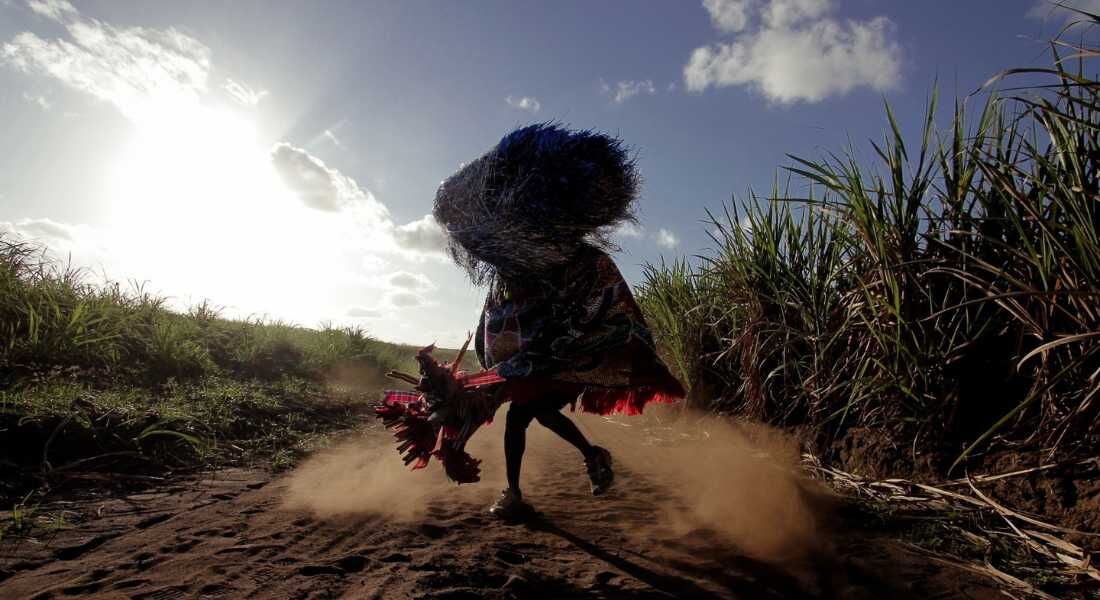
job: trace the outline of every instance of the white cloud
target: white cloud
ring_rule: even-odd
[[[44,95],[38,94],[32,94],[28,92],[24,92],[22,95],[25,100],[30,103],[35,104],[44,110],[48,110],[52,107],[52,103]]]
[[[709,88],[745,85],[760,92],[770,100],[786,103],[802,101],[817,102],[831,96],[844,94],[863,86],[880,92],[896,88],[900,80],[901,46],[893,39],[896,27],[888,18],[879,16],[865,21],[851,20],[840,21],[826,16],[833,6],[830,0],[772,0],[766,4],[759,2],[732,2],[747,10],[760,12],[761,23],[733,40],[696,48],[684,69],[684,84],[690,91],[701,92]],[[710,5],[723,3],[704,2],[704,6],[714,14]]]
[[[26,218],[14,222],[8,221],[0,221],[0,234],[40,246],[47,256],[60,263],[93,268],[91,275],[96,275],[95,270],[103,264],[106,256],[105,238],[88,225],[63,223],[47,218]]]
[[[771,0],[763,10],[762,18],[766,25],[773,28],[789,27],[805,20],[821,18],[832,8],[832,0]]]
[[[352,307],[346,312],[346,316],[354,318],[379,318],[383,316],[383,312],[381,310],[362,307]]]
[[[333,131],[329,129],[325,129],[322,133],[320,137],[323,139],[328,141],[338,148],[342,149],[346,148],[342,142],[336,135]]]
[[[254,114],[222,107],[234,90],[245,103],[262,96],[262,92],[230,86],[226,78],[211,79],[211,51],[201,42],[170,28],[119,27],[81,16],[68,2],[40,0],[30,4],[38,16],[51,20],[40,34],[24,32],[0,41],[0,66],[47,77],[114,108],[133,125],[133,139],[114,156],[107,197],[74,200],[101,201],[111,220],[102,226],[73,225],[45,219],[14,219],[0,224],[1,231],[45,244],[51,256],[90,269],[88,275],[149,282],[149,292],[166,295],[173,306],[186,307],[188,298],[214,298],[234,318],[265,313],[309,326],[322,316],[341,315],[349,322],[388,315],[393,307],[407,308],[414,319],[379,319],[370,322],[372,333],[384,339],[421,341],[429,333],[447,330],[454,315],[477,302],[477,293],[462,286],[458,270],[442,266],[445,236],[429,215],[401,226],[370,190],[295,144],[276,144],[265,151],[259,142]],[[447,305],[436,311],[431,293],[437,287],[448,287]],[[335,123],[324,138],[336,144],[340,123]],[[425,274],[395,278],[401,268]],[[441,263],[424,264],[425,257]]]
[[[611,232],[612,236],[623,238],[640,239],[644,237],[645,231],[641,225],[631,222],[622,222]]]
[[[652,95],[656,93],[656,89],[652,80],[639,80],[619,81],[612,87],[605,82],[601,82],[601,87],[605,94],[614,91],[613,100],[615,103],[620,104],[639,94],[645,94]]]
[[[387,297],[387,301],[392,307],[399,308],[411,308],[423,306],[427,304],[423,297],[418,294],[410,292],[392,292]]]
[[[79,16],[76,10],[67,0],[29,0],[28,5],[31,10],[40,15],[59,22]]]
[[[246,85],[227,78],[223,87],[228,94],[235,100],[242,105],[248,107],[254,107],[265,97],[269,95],[268,90],[256,90]]]
[[[628,239],[639,240],[648,239],[660,247],[665,248],[673,248],[679,245],[680,239],[671,230],[664,228],[659,228],[656,232],[650,233],[641,225],[627,222],[620,224],[610,231],[610,235],[620,241]]]
[[[398,226],[390,218],[388,208],[369,191],[360,187],[355,180],[336,169],[328,167],[322,160],[302,149],[287,143],[279,143],[274,146],[271,153],[271,162],[286,187],[307,206],[323,212],[353,211],[366,227],[365,234],[372,236],[378,247],[398,251],[412,259],[434,258],[445,259],[446,238],[442,229],[430,214],[409,223]]]
[[[387,217],[388,211],[369,191],[361,189],[353,179],[344,175],[337,170],[327,167],[323,161],[304,150],[287,143],[278,143],[272,148],[271,155],[272,164],[286,186],[306,205],[321,211],[338,211],[350,206],[357,205],[365,206],[382,218]]]
[[[435,285],[431,281],[426,275],[418,273],[412,273],[405,271],[399,271],[390,275],[387,281],[391,287],[423,292],[435,289]]]
[[[21,32],[0,47],[0,61],[24,72],[48,75],[73,88],[115,105],[123,114],[134,120],[149,120],[164,116],[165,100],[195,101],[206,91],[210,64],[210,50],[200,42],[172,28],[162,30],[137,27],[119,29],[93,19],[81,17],[72,5],[61,0],[34,0],[28,4],[37,13],[60,22],[65,28],[71,39],[46,40],[31,32]]]
[[[709,14],[715,27],[722,31],[729,32],[740,32],[748,26],[751,16],[751,11],[760,0],[703,0],[703,5]]]
[[[173,29],[158,30],[136,27],[120,29],[80,15],[69,4],[56,0],[31,5],[38,13],[63,23],[71,39],[45,40],[30,32],[22,32],[0,47],[0,61],[27,72],[38,72],[54,77],[69,86],[112,104],[132,121],[152,126],[153,131],[162,131],[164,123],[178,122],[184,116],[211,129],[216,127],[204,120],[217,115],[201,108],[211,67],[210,50],[200,42]],[[303,149],[285,142],[273,145],[268,160],[284,186],[305,205],[321,212],[353,214],[374,249],[399,251],[414,259],[427,255],[443,258],[444,237],[441,229],[429,217],[398,227],[390,218],[388,208],[355,181]],[[228,78],[223,90],[246,106],[258,102],[267,94]],[[201,135],[211,134],[212,138],[190,140],[197,147],[174,151],[171,156],[187,162],[198,152],[219,141],[217,131],[202,131]],[[243,173],[223,178],[239,187],[248,187]],[[331,128],[322,135],[335,144],[342,145]],[[217,165],[219,169],[232,171],[233,165]],[[191,134],[190,127],[183,127],[180,133]],[[201,174],[191,173],[190,178],[201,178]]]
[[[508,105],[514,108],[531,112],[532,113],[537,113],[541,108],[541,103],[536,98],[525,96],[518,99],[508,95],[505,100]]]
[[[369,254],[364,256],[360,262],[360,265],[363,271],[373,273],[380,271],[390,264],[389,262],[379,256],[373,254]]]
[[[406,250],[435,255],[442,258],[446,243],[446,236],[438,222],[428,213],[420,219],[398,227],[394,231],[395,238],[398,246]]]
[[[15,234],[27,240],[38,241],[49,243],[60,241],[70,241],[77,237],[77,232],[86,226],[76,226],[58,222],[45,218],[25,219],[16,222],[0,222],[0,230]]]

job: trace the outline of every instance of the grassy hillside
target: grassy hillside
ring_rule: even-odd
[[[264,319],[236,320],[222,318],[210,304],[197,305],[184,315],[167,309],[164,298],[116,284],[101,286],[86,284],[82,272],[48,259],[40,246],[10,237],[0,237],[0,433],[5,443],[0,451],[1,495],[10,496],[41,484],[56,485],[101,471],[151,471],[263,459],[282,467],[321,440],[325,431],[356,425],[369,417],[367,403],[377,397],[386,369],[397,368],[415,372],[414,348],[377,341],[358,328],[308,328]]]

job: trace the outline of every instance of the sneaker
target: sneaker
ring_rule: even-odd
[[[591,484],[591,491],[594,496],[599,496],[606,492],[612,483],[614,478],[614,474],[612,470],[612,460],[610,452],[602,447],[594,446],[592,455],[584,461]]]
[[[523,501],[521,492],[509,488],[502,491],[500,497],[490,506],[489,511],[490,515],[505,520],[514,520],[522,517],[528,514],[532,511],[531,507]]]

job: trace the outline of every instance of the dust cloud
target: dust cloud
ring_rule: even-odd
[[[819,549],[822,490],[799,471],[800,449],[796,439],[778,430],[758,423],[737,422],[708,415],[681,412],[678,408],[658,407],[640,417],[603,418],[587,415],[582,424],[590,439],[613,450],[617,465],[623,465],[630,473],[660,484],[670,495],[661,509],[661,524],[682,535],[711,529],[724,535],[746,555],[760,560],[777,561],[800,558]]]
[[[285,507],[289,509],[307,510],[320,517],[333,517],[358,514],[375,514],[401,521],[412,521],[423,518],[430,502],[481,501],[488,504],[498,491],[486,485],[484,481],[504,481],[503,463],[486,460],[482,463],[482,484],[458,486],[446,478],[438,462],[434,460],[424,469],[412,472],[401,460],[390,432],[376,430],[323,451],[306,461],[290,475]],[[475,458],[487,458],[494,453],[501,454],[501,443],[480,430],[468,445],[468,450]],[[490,426],[489,429],[502,429],[502,426]]]
[[[370,396],[377,397],[381,390],[387,387],[392,387],[392,381],[385,376],[385,371],[377,366],[356,361],[348,361],[331,367],[324,376],[326,388],[332,393],[338,394],[359,395],[369,394]]]
[[[523,470],[524,496],[552,518],[602,518],[592,511],[603,510],[611,521],[622,521],[622,514],[647,514],[639,523],[624,523],[637,531],[650,527],[656,540],[664,533],[682,538],[718,532],[748,557],[773,562],[802,557],[818,548],[819,526],[815,487],[798,473],[799,447],[794,439],[768,427],[682,412],[678,407],[658,407],[642,416],[608,418],[568,412],[591,441],[612,451],[618,479],[607,497],[596,500],[582,494],[587,484],[577,452],[535,422],[530,428]],[[400,461],[389,432],[372,431],[314,456],[290,475],[285,507],[327,517],[370,513],[403,522],[425,518],[429,506],[460,504],[472,510],[483,510],[503,486],[503,408],[493,424],[477,432],[467,448],[474,457],[483,459],[481,484],[455,486],[434,461],[424,470],[412,472]],[[559,489],[577,489],[563,502]]]

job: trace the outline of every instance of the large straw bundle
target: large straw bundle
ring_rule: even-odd
[[[550,122],[522,127],[505,136],[492,150],[462,168],[440,185],[432,212],[449,236],[449,252],[457,264],[465,269],[475,284],[491,283],[498,274],[510,280],[538,280],[572,259],[583,246],[609,247],[607,235],[616,224],[634,220],[633,208],[640,182],[632,159],[620,140],[590,131],[572,131]]]

